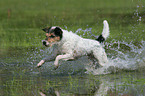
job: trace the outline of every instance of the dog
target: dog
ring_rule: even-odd
[[[108,61],[107,56],[105,52],[104,48],[103,48],[101,43],[102,43],[106,40],[109,35],[109,25],[107,21],[105,19],[103,22],[104,25],[102,33],[96,40],[88,39],[83,38],[74,33],[70,31],[70,32],[59,27],[55,26],[51,27],[47,27],[43,29],[42,29],[45,33],[46,37],[45,40],[42,40],[43,45],[47,47],[49,47],[53,46],[53,54],[41,60],[37,65],[38,68],[42,66],[42,64],[46,62],[52,61],[54,60],[55,69],[57,69],[59,66],[59,60],[74,60],[79,57],[83,56],[87,56],[91,58],[93,58],[93,62],[95,59],[95,63],[97,61],[100,66],[105,66],[105,63],[106,65]]]

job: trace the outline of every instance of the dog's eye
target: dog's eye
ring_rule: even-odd
[[[48,37],[53,38],[56,37],[52,35]]]

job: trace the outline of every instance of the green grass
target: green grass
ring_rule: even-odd
[[[13,77],[12,80],[7,80],[3,85],[3,93],[2,90],[0,94],[6,96],[12,95],[10,96],[20,96],[39,95],[40,91],[41,92],[49,96],[54,96],[55,91],[58,91],[61,96],[65,96],[69,95],[70,96],[78,94],[79,95],[96,95],[98,91],[100,91],[99,93],[105,96],[111,96],[111,94],[114,94],[115,96],[120,94],[133,95],[137,95],[142,94],[143,96],[145,88],[144,87],[145,81],[144,76],[143,74],[139,74],[135,72],[127,72],[122,73],[114,74],[95,76],[93,75],[77,76],[71,76],[47,77],[39,76],[35,77],[31,76],[27,76],[24,74],[18,74],[14,76],[11,77]],[[108,88],[107,94],[100,92],[105,92],[105,88]]]
[[[135,15],[136,11],[137,11],[142,18],[141,26],[144,26],[144,17],[143,17],[145,9],[142,7],[145,3],[145,1],[141,0],[87,0],[48,0],[41,0],[43,1],[37,0],[24,0],[26,1],[18,0],[1,0],[0,3],[0,39],[1,47],[8,47],[23,46],[27,47],[32,46],[40,46],[41,42],[41,40],[46,36],[44,36],[42,31],[41,30],[43,27],[56,25],[65,28],[66,25],[68,30],[76,31],[79,28],[85,29],[91,27],[94,34],[96,34],[96,31],[100,34],[102,30],[102,23],[104,19],[108,20],[108,21],[110,25],[111,35],[110,37],[115,39],[118,40],[123,36],[128,37],[132,36],[132,37],[129,41],[133,40],[138,33],[134,32],[136,34],[132,34],[128,33],[132,30],[132,26],[133,26],[138,23],[137,21],[139,17]],[[143,28],[139,29],[138,27],[139,33],[144,33],[142,32]],[[141,6],[139,7],[137,9],[137,6]]]
[[[23,76],[19,77],[19,80],[18,78],[14,76],[12,80],[8,81],[4,84],[2,85],[5,87],[5,91],[3,95],[5,94],[5,96],[11,95],[12,96],[24,96],[28,95],[26,96],[33,95],[33,92],[30,92],[37,88],[37,86],[35,86],[36,81],[31,79],[29,80],[28,81],[28,77],[26,81],[25,78],[22,78],[25,76],[21,77]]]
[[[51,1],[45,0],[41,1],[37,0],[32,1],[28,0],[25,1],[11,0],[0,1],[1,10],[0,8],[1,13],[0,14],[3,28],[39,28],[47,25],[51,26],[53,25],[57,25],[62,27],[65,25],[70,27],[71,26],[76,26],[83,27],[83,29],[87,25],[91,26],[95,24],[99,21],[101,20],[108,19],[118,18],[122,18],[126,15],[132,15],[135,10],[136,10],[137,4],[140,4],[139,1],[133,0],[111,0],[113,1],[105,0],[89,0],[91,1],[85,0],[77,0],[79,1],[71,0],[49,0]],[[8,17],[8,10],[10,10],[10,17]]]

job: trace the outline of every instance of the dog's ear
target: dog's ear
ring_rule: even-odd
[[[60,27],[56,27],[54,30],[54,34],[57,36],[61,36],[62,35],[62,31]]]
[[[56,27],[54,30],[54,33],[55,35],[60,37],[61,40],[63,32],[60,27]]]
[[[48,31],[52,28],[51,27],[47,27],[43,29],[41,29],[45,32],[50,32]]]
[[[45,28],[41,30],[45,31],[43,32],[46,32],[46,28]]]

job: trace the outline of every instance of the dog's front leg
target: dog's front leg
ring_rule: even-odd
[[[41,60],[37,65],[38,68],[42,66],[43,63],[45,63],[45,60]]]
[[[70,54],[66,54],[64,55],[58,55],[55,60],[54,62],[55,68],[56,70],[58,68],[59,64],[58,62],[60,61],[58,60],[65,59],[67,60],[74,57]]]
[[[60,53],[58,52],[57,48],[54,48],[52,54],[46,57],[40,61],[37,65],[38,68],[42,66],[45,62],[47,62],[55,60],[55,57],[58,56],[56,55]]]

